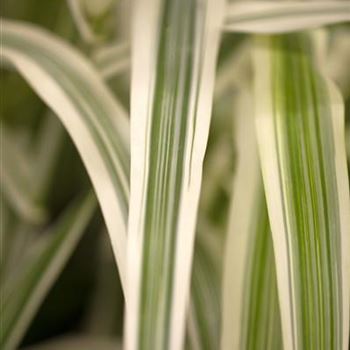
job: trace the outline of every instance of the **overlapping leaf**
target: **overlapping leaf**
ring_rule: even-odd
[[[350,4],[346,1],[285,1],[281,2],[267,1],[248,1],[246,2],[234,2],[228,6],[227,13],[224,25],[224,30],[253,33],[278,33],[295,31],[323,26],[324,25],[350,21]]]
[[[7,152],[3,152],[1,159],[2,164],[1,169],[0,183],[1,189],[4,195],[11,204],[13,209],[26,221],[32,223],[41,223],[45,218],[46,214],[45,210],[39,200],[37,193],[31,183],[31,172],[30,163],[27,158],[29,153],[24,153],[19,145],[18,140],[12,132],[2,124],[1,129],[1,147]]]
[[[350,218],[349,189],[345,152],[343,103],[334,86],[319,75],[313,66],[311,58],[311,44],[306,35],[297,34],[260,39],[256,45],[255,62],[256,120],[259,149],[277,264],[278,293],[280,300],[284,347],[291,349],[347,349],[349,322],[348,316],[349,304],[349,275],[347,262],[349,249]]]
[[[58,38],[31,25],[2,20],[2,44],[1,59],[11,63],[58,116],[71,136],[83,160],[95,188],[110,235],[112,244],[122,281],[125,281],[125,237],[128,206],[129,137],[128,122],[124,111],[105,86],[97,73],[82,55]]]
[[[0,343],[1,349],[7,350],[16,348],[42,301],[72,253],[91,218],[96,206],[96,201],[93,195],[91,194],[78,203],[73,204],[52,228],[42,236],[29,255],[21,265],[21,268],[2,284],[0,291],[1,295],[1,328]]]
[[[187,328],[188,332],[187,336],[188,348],[192,350],[209,350],[218,349],[220,336],[220,275],[218,257],[213,252],[214,250],[212,246],[215,241],[206,239],[205,234],[199,233],[196,240],[193,264],[191,290],[191,297],[188,309],[188,321]]]
[[[233,185],[229,230],[226,238],[223,285],[222,324],[221,350],[234,349],[240,350],[247,349],[260,349],[273,350],[282,349],[282,338],[277,290],[275,266],[271,233],[260,173],[254,126],[254,120],[251,109],[251,95],[246,90],[237,99],[235,107],[235,138],[237,153],[236,169]]]

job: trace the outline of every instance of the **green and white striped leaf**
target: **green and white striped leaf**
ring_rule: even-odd
[[[350,47],[349,43],[350,29],[349,25],[336,31],[333,35],[331,43],[329,46],[328,55],[325,64],[325,70],[331,79],[336,83],[342,93],[344,100],[350,96],[350,79],[348,67],[348,63],[350,60]]]
[[[87,60],[75,50],[58,38],[34,26],[2,19],[2,43],[1,58],[5,61],[9,61],[27,81],[48,106],[55,112],[72,138],[83,160],[97,194],[108,229],[123,284],[125,280],[125,273],[126,221],[128,209],[129,133],[129,126],[125,111],[105,86],[98,74]]]
[[[58,221],[40,240],[30,255],[13,276],[5,283],[1,287],[1,324],[0,345],[2,350],[8,350],[17,348],[29,324],[49,290],[72,253],[91,218],[96,206],[96,201],[93,195],[89,194],[86,198],[68,208],[64,214]]]
[[[0,270],[0,286],[2,285],[18,266],[18,263],[27,247],[37,238],[36,228],[27,222],[25,222],[17,216],[17,214],[8,202],[6,197],[0,191],[0,213],[1,217],[0,224],[1,249]]]
[[[80,0],[67,0],[67,4],[70,10],[73,19],[77,29],[81,37],[86,43],[91,44],[98,42],[100,38],[96,35],[91,27],[87,19],[87,15],[84,10],[84,1]]]
[[[106,40],[109,35],[107,34],[113,35],[116,28],[111,25],[105,25],[112,19],[107,16],[112,15],[116,12],[116,0],[66,0],[73,20],[82,40],[88,45],[95,46]],[[106,27],[111,27],[110,30],[106,30]]]
[[[350,21],[350,3],[347,1],[339,1],[335,0],[333,1],[270,1],[262,1],[232,2],[228,7],[223,29],[227,31],[232,31],[254,33],[278,33],[296,31],[318,27],[326,25]]]
[[[132,45],[131,140],[131,190],[128,245],[128,277],[127,292],[130,300],[127,308],[126,349],[166,349],[173,350],[182,348],[187,301],[189,292],[191,265],[198,200],[201,182],[202,163],[208,136],[219,35],[223,5],[222,1],[200,1],[138,0],[135,5]]]
[[[341,97],[333,85],[318,74],[311,60],[311,43],[305,34],[261,38],[257,40],[254,57],[255,75],[255,86],[256,128],[267,203],[274,243],[284,345],[288,349],[347,349],[349,326],[349,275],[348,264],[349,252],[350,210],[349,190],[344,137],[344,107]]]
[[[254,124],[253,114],[250,107],[252,99],[248,91],[243,91],[237,99],[235,111],[235,138],[237,153],[236,169],[234,177],[230,214],[230,221],[226,238],[224,267],[223,288],[221,350],[265,349],[269,350],[282,349],[282,336],[278,300],[276,275],[272,241],[260,171]]]

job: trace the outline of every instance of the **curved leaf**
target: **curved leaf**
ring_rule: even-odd
[[[129,127],[125,112],[121,106],[113,97],[102,81],[98,74],[82,55],[58,38],[34,26],[2,19],[2,48],[0,54],[2,59],[11,63],[28,82],[36,92],[50,107],[58,116],[72,138],[82,158],[97,194],[107,225],[122,281],[125,280],[125,255],[126,238],[125,238],[129,191],[128,186],[129,156]]]
[[[178,1],[139,0],[135,3],[132,57],[131,136],[131,188],[128,245],[128,290],[130,301],[127,309],[126,340],[126,349],[180,349],[183,344],[186,307],[189,290],[195,227],[204,155],[208,135],[212,102],[216,59],[220,35],[219,31],[223,13],[223,1],[182,0]]]

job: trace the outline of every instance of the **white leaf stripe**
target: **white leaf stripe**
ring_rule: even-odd
[[[128,186],[129,140],[128,121],[124,111],[104,85],[101,79],[88,62],[74,50],[57,38],[32,26],[2,20],[2,44],[1,57],[11,62],[45,102],[51,107],[60,118],[75,143],[87,169],[97,193],[111,238],[113,248],[117,261],[122,281],[124,282],[125,266],[124,249],[126,245],[126,219],[128,207]]]
[[[349,322],[347,313],[342,311],[349,309],[348,278],[344,246],[348,247],[349,217],[349,200],[348,189],[342,187],[348,180],[345,170],[344,129],[340,139],[333,138],[334,129],[341,130],[342,116],[338,106],[342,102],[323,79],[319,77],[312,67],[308,56],[310,48],[307,38],[301,35],[292,35],[263,39],[257,49],[255,57],[256,83],[256,100],[257,130],[264,181],[275,248],[279,294],[281,306],[283,333],[285,347],[296,349],[345,349]]]
[[[25,269],[19,272],[5,290],[1,290],[2,297],[1,306],[1,324],[0,345],[3,350],[9,350],[17,347],[26,330],[42,301],[70,256],[89,222],[96,207],[96,199],[91,193],[78,204],[76,203],[69,208],[51,230],[53,232],[47,232],[46,240],[37,253],[33,255],[29,262],[27,260]]]
[[[224,30],[245,32],[258,33],[279,33],[313,28],[324,25],[342,22],[350,21],[350,4],[345,1],[319,1],[299,2],[285,1],[280,3],[269,1],[251,2],[233,3],[228,6],[227,11],[228,13],[225,20]]]
[[[210,0],[205,2],[193,1],[152,1],[137,1],[135,8],[135,21],[132,54],[132,98],[131,129],[132,141],[131,192],[128,250],[128,290],[131,302],[127,311],[126,349],[177,349],[182,348],[186,304],[188,296],[195,223],[201,178],[202,163],[208,134],[216,55],[218,45],[221,5]]]

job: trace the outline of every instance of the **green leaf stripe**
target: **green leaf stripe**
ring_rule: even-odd
[[[180,197],[183,178],[184,157],[188,125],[189,101],[193,76],[194,52],[196,17],[195,1],[165,1],[160,28],[160,32],[154,100],[152,108],[152,119],[149,136],[149,171],[144,202],[144,242],[143,253],[140,310],[141,315],[140,324],[139,349],[164,349],[169,341],[170,319],[170,307],[174,270],[174,258],[176,246],[176,224],[179,214]],[[154,334],[157,329],[160,334]]]

